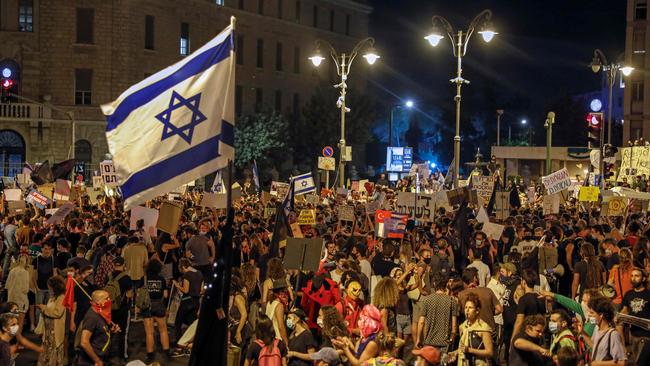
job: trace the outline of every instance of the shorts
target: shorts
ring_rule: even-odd
[[[397,324],[397,332],[402,334],[409,335],[412,333],[411,330],[411,325],[412,323],[410,315],[404,314],[397,314],[396,320]]]
[[[419,300],[417,301],[412,301],[412,308],[413,310],[412,317],[416,322],[419,321],[420,316],[422,312],[421,307]]]
[[[163,299],[159,300],[151,300],[151,306],[147,309],[141,311],[141,316],[144,318],[150,318],[155,317],[160,318],[165,317],[166,311],[166,307]]]
[[[36,297],[34,292],[30,291],[28,293],[28,301],[30,306],[32,306],[36,304]]]

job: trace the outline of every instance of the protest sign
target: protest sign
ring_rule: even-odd
[[[265,191],[262,191],[261,194],[261,201],[263,205],[265,205],[271,201],[271,197],[272,197],[270,193]]]
[[[632,147],[620,148],[621,158],[621,165],[619,171],[618,180],[619,182],[626,178],[630,183],[637,175],[643,175],[650,176],[650,147],[646,146],[634,146]]]
[[[366,179],[364,179],[359,181],[359,191],[360,193],[364,193],[368,194],[368,191],[366,187],[366,184],[370,182]]]
[[[366,212],[369,214],[374,214],[380,207],[381,202],[377,200],[376,201],[368,202],[365,206]]]
[[[475,175],[471,177],[472,181],[472,188],[476,190],[478,196],[482,198],[484,201],[489,202],[494,186],[495,181],[493,176],[487,176]]]
[[[559,212],[561,193],[556,193],[551,195],[545,195],[543,199],[543,215],[557,214]]]
[[[466,191],[468,190],[464,187],[460,187],[462,188],[453,189],[453,190],[446,191],[448,203],[453,206],[454,205],[460,205],[464,199],[466,199],[468,195]]]
[[[67,202],[57,209],[55,213],[47,220],[47,223],[51,225],[54,224],[58,224],[62,223],[66,216],[72,212],[74,208],[75,207],[73,203]]]
[[[579,197],[579,201],[582,202],[597,202],[599,197],[599,187],[591,186],[582,186],[581,188],[580,186]]]
[[[92,179],[93,188],[96,189],[101,189],[101,188],[103,184],[103,177],[101,176],[93,176]]]
[[[275,208],[268,207],[264,209],[264,218],[266,219],[273,216],[276,212],[276,208]]]
[[[320,156],[319,158],[318,156],[318,169],[328,171],[334,171],[336,166],[335,158],[333,157],[324,157]]]
[[[308,194],[304,196],[306,200],[306,202],[313,205],[314,206],[318,205],[320,201],[320,197],[319,199],[318,195],[312,194]]]
[[[409,219],[412,219],[430,222],[434,220],[435,207],[434,200],[434,196],[430,194],[418,194],[410,192],[398,192],[397,197],[396,212],[403,214],[407,214]],[[417,202],[415,201],[417,196]]]
[[[100,172],[104,185],[108,187],[114,187],[118,186],[118,180],[114,166],[112,161],[107,160],[100,162]]]
[[[30,175],[20,173],[16,175],[16,181],[21,187],[25,187],[29,186],[32,182]]]
[[[610,197],[607,203],[608,211],[606,216],[625,216],[625,211],[627,207],[627,199],[623,197]]]
[[[140,206],[136,206],[131,209],[130,218],[130,230],[137,230],[137,221],[144,220],[144,229],[148,232],[150,236],[156,236],[156,226],[158,219],[159,214],[158,210],[150,208]]]
[[[26,212],[26,203],[23,199],[19,201],[11,201],[7,202],[9,212],[14,214],[18,214]]]
[[[295,238],[304,238],[304,236],[301,229],[300,228],[300,224],[299,224],[296,222],[293,223],[289,225],[292,231],[294,239]],[[280,243],[280,247],[282,247],[286,246],[286,240],[284,240]]]
[[[504,225],[497,224],[495,223],[487,222],[483,224],[483,231],[490,239],[490,237],[494,240],[498,240],[500,239],[502,234],[505,227]]]
[[[510,192],[496,192],[495,197],[495,211],[497,219],[501,220],[505,220],[509,216],[510,206]]]
[[[161,206],[159,211],[159,215],[156,227],[162,231],[167,233],[173,236],[176,235],[179,225],[179,221],[182,214],[183,208],[183,204],[176,201],[164,201]]]
[[[316,223],[316,210],[312,209],[307,209],[305,210],[301,210],[300,213],[299,217],[297,219],[297,223],[300,225],[315,225]]]
[[[353,206],[343,205],[339,205],[338,208],[338,217],[339,221],[354,221],[355,219],[354,208]]]
[[[94,188],[86,187],[86,194],[88,195],[90,203],[94,205],[97,204],[98,204],[98,197],[103,194],[103,192],[99,190],[95,190]]]
[[[287,238],[287,242],[285,252],[285,256],[283,262],[285,269],[291,269],[307,271],[316,271],[319,269],[320,261],[320,257],[323,245],[323,238],[313,238],[309,239],[305,238]]]
[[[223,209],[227,207],[227,194],[221,193],[215,193],[205,192],[203,195],[202,200],[200,205],[204,207],[209,208]]]
[[[434,205],[436,209],[437,210],[443,207],[446,211],[450,211],[452,208],[450,204],[449,203],[448,198],[447,191],[441,190],[443,191],[439,191],[434,194]]]
[[[477,221],[481,223],[484,223],[489,222],[489,217],[484,207],[482,206],[480,206],[478,212],[476,216]]]
[[[71,190],[71,181],[69,181],[61,179],[57,179],[55,183],[54,198],[56,200],[70,200]]]
[[[5,202],[6,201],[21,201],[22,199],[22,193],[21,189],[15,189],[11,188],[13,189],[4,189]]]
[[[542,182],[549,194],[553,194],[561,191],[570,187],[571,183],[570,177],[566,167],[547,176],[542,177]]]
[[[236,182],[231,186],[231,193],[232,201],[239,200],[242,196],[242,188],[240,184]]]
[[[342,202],[347,200],[348,192],[349,191],[345,188],[338,187],[336,191],[336,201],[338,202]]]
[[[28,195],[26,199],[28,203],[30,203],[34,205],[40,209],[44,209],[48,207],[50,201],[46,196],[34,189],[32,189]]]
[[[53,208],[51,209],[46,209],[45,212],[46,215],[54,215],[58,209],[59,208]]]
[[[289,189],[289,183],[280,182],[274,181],[273,180],[271,185],[270,192],[271,196],[275,196],[283,199],[286,195]]]

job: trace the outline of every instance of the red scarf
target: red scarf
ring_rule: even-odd
[[[108,324],[112,324],[111,311],[112,302],[113,301],[109,300],[105,302],[103,306],[101,306],[95,303],[92,303],[92,309],[106,320]]]

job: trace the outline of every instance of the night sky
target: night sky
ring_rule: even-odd
[[[485,100],[485,89],[490,89],[497,104],[521,100],[521,106],[514,117],[507,109],[504,118],[538,120],[543,122],[546,113],[545,108],[555,98],[597,90],[600,79],[588,67],[595,48],[601,48],[609,58],[614,59],[624,51],[626,0],[503,0],[499,1],[439,0],[369,0],[374,9],[370,17],[369,35],[376,38],[376,46],[382,57],[370,74],[369,85],[384,106],[398,102],[398,98],[413,98],[425,113],[437,108],[453,108],[454,86],[448,81],[455,76],[455,61],[449,39],[444,38],[436,48],[431,47],[423,37],[429,33],[432,15],[444,16],[456,30],[467,28],[473,17],[483,9],[490,8],[493,12],[493,24],[498,34],[491,43],[486,44],[478,33],[471,38],[463,68],[463,77],[472,82],[463,88],[463,114],[486,114],[485,109],[495,105]],[[491,109],[487,115],[495,115]]]

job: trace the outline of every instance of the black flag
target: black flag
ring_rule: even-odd
[[[41,185],[54,182],[53,174],[49,164],[49,160],[46,160],[38,166],[31,174],[31,178],[33,182],[37,185]]]
[[[59,179],[68,179],[71,173],[75,166],[75,159],[71,159],[52,165],[52,174],[54,180]]]

